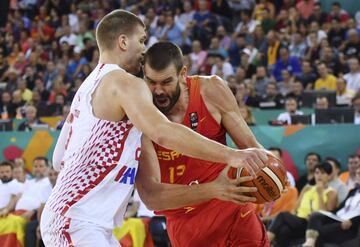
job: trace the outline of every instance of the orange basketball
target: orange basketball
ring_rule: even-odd
[[[270,202],[279,198],[283,189],[285,188],[287,178],[286,169],[281,161],[271,156],[267,156],[269,157],[268,161],[267,166],[258,172],[256,179],[250,180],[252,181],[245,182],[241,184],[242,186],[257,187],[258,191],[256,192],[248,193],[249,196],[257,197],[257,201],[254,203],[261,204],[266,202]],[[243,168],[236,169],[236,174],[234,174],[234,177],[249,176],[249,174],[247,170]]]

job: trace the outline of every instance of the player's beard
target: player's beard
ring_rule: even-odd
[[[177,85],[175,91],[169,96],[164,95],[166,94],[157,95],[153,95],[153,101],[156,107],[164,114],[168,114],[175,105],[177,102],[180,96],[181,93],[180,84],[178,80]],[[164,107],[160,106],[156,103],[156,99],[167,99],[169,100],[169,104],[168,105]]]

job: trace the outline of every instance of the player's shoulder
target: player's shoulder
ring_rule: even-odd
[[[145,86],[145,84],[143,80],[125,71],[121,70],[114,70],[105,75],[103,79],[102,79],[105,84],[109,86],[110,89],[125,91],[133,89],[137,89]]]
[[[201,91],[202,96],[212,99],[219,99],[219,98],[228,96],[229,90],[228,86],[226,81],[225,81],[220,77],[216,75],[212,75],[210,76],[199,76],[200,89]]]

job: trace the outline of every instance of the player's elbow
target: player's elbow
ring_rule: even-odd
[[[154,128],[151,134],[150,139],[160,146],[164,146],[166,147],[171,141],[171,135],[170,130],[171,132],[171,127],[169,126],[171,123],[169,124],[160,124]]]

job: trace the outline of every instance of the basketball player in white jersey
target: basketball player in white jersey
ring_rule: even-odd
[[[127,11],[116,10],[105,16],[98,25],[96,35],[100,53],[99,64],[86,79],[77,92],[72,103],[70,113],[61,132],[55,148],[53,160],[54,168],[60,172],[57,182],[42,214],[41,223],[42,238],[46,246],[77,246],[86,247],[99,246],[106,247],[119,245],[112,235],[113,225],[120,225],[131,193],[133,189],[141,150],[141,137],[142,133],[160,145],[196,158],[225,163],[235,167],[245,167],[253,174],[267,163],[266,151],[261,149],[234,150],[203,137],[183,126],[169,121],[153,104],[152,95],[144,81],[130,74],[139,72],[143,55],[146,36],[144,23],[137,17]],[[215,197],[226,200],[242,201],[240,193],[252,189],[246,188],[240,189],[236,187],[240,181],[227,181],[222,177],[219,181],[226,185],[221,188],[205,185],[188,186],[176,185],[163,185],[143,175],[138,186],[147,186],[145,192],[150,193],[155,197],[165,197],[167,193],[178,194],[180,199],[173,201],[159,200],[161,206],[154,202],[152,209],[176,208]],[[152,181],[141,181],[148,179]]]

